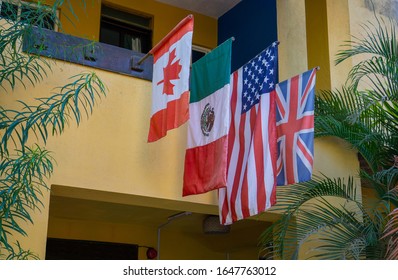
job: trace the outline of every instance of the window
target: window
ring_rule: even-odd
[[[142,53],[147,53],[152,47],[152,32],[151,28],[152,20],[150,17],[125,12],[103,5],[102,4],[101,12],[100,35],[100,42],[120,47]]]
[[[55,19],[58,16],[53,14],[51,8],[41,5],[39,5],[22,1],[0,0],[0,18],[9,20],[14,21],[20,20],[21,22],[30,23],[36,26],[52,30],[56,29]]]
[[[192,45],[192,63],[196,62],[198,60],[204,56],[211,51],[210,50],[210,49],[202,47],[196,45]]]

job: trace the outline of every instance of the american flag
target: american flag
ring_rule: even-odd
[[[307,181],[311,179],[313,165],[314,151],[314,100],[315,96],[314,92],[316,76],[316,68],[311,70],[280,83],[276,87],[276,93],[277,111],[276,115],[277,125],[277,143],[278,149],[277,172],[277,185],[287,185]]]
[[[230,224],[238,220],[261,213],[274,204],[276,200],[275,186],[277,153],[276,148],[275,87],[277,79],[277,42],[271,45],[231,75],[231,85],[232,89],[231,102],[231,122],[228,137],[228,156],[227,187],[219,190],[220,224]]]

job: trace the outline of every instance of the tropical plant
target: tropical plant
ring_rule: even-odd
[[[317,94],[315,106],[315,137],[337,137],[347,142],[357,151],[361,164],[360,172],[348,178],[330,178],[326,176],[314,176],[312,180],[292,187],[279,187],[278,192],[278,201],[276,209],[284,212],[281,218],[262,234],[261,239],[262,249],[269,252],[268,244],[272,244],[273,257],[284,259],[298,259],[301,248],[310,248],[311,258],[326,259],[398,259],[398,226],[397,221],[398,189],[398,45],[395,28],[396,22],[386,23],[378,19],[376,24],[363,25],[364,38],[353,37],[337,55],[336,64],[363,54],[367,57],[354,66],[350,71],[347,83],[341,90],[322,91]],[[356,190],[358,177],[364,187],[373,192],[372,203],[365,197],[359,197]]]
[[[398,259],[398,233],[397,235],[398,229],[398,208],[395,208],[390,214],[390,220],[388,221],[386,226],[384,230],[384,234],[381,238],[387,238],[388,240],[386,256],[387,259]]]
[[[38,258],[34,253],[21,247],[17,236],[26,235],[23,225],[27,222],[33,223],[31,216],[32,212],[40,210],[43,205],[41,201],[43,192],[48,190],[48,179],[54,170],[54,159],[52,153],[45,148],[46,141],[50,135],[62,133],[71,120],[79,124],[84,117],[90,115],[97,100],[105,95],[106,89],[100,78],[94,73],[81,73],[70,78],[68,83],[57,88],[46,97],[38,98],[32,105],[19,100],[20,110],[11,109],[0,106],[0,258],[11,259],[25,259]],[[45,6],[39,1],[34,9],[26,8],[17,14],[18,1],[8,2],[2,1],[2,14],[0,32],[0,82],[1,94],[5,94],[15,89],[19,84],[18,90],[29,90],[29,84],[33,86],[43,81],[55,62],[38,54],[29,54],[29,49],[22,53],[22,42],[24,38],[29,38],[33,31],[40,32],[47,27],[49,22],[56,23],[62,31],[62,27],[56,12],[61,5],[66,5],[63,0],[56,0],[52,6]],[[10,236],[17,240],[15,244],[10,241]],[[30,137],[33,133],[34,138]]]

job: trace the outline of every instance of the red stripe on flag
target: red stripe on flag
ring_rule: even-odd
[[[150,122],[150,128],[148,136],[148,142],[153,142],[158,140],[166,135],[168,130],[179,127],[186,122],[189,118],[189,91],[187,91],[182,94],[180,98],[172,101],[168,102],[166,108],[157,112],[151,117]]]
[[[300,121],[301,128],[304,129],[313,129],[314,125],[314,115],[307,115],[309,116],[305,116],[304,117],[297,121]]]
[[[246,165],[243,176],[243,180],[241,185],[240,200],[240,206],[242,214],[239,213],[239,217],[244,216],[242,217],[246,217],[250,216],[248,196],[248,180],[247,175],[248,177],[247,170],[247,165]],[[236,216],[234,220],[239,220]]]
[[[238,97],[237,90],[238,76],[238,72],[236,71],[231,75],[231,79],[232,83],[231,82],[232,93],[230,102],[231,112],[231,120],[230,127],[228,135],[228,161],[227,163],[229,168],[230,163],[233,146],[235,139],[236,131],[235,127],[234,122],[237,112],[237,101]]]
[[[276,98],[277,105],[279,109],[281,116],[282,116],[284,117],[286,113],[284,109],[284,107],[280,99],[278,98]]]
[[[251,216],[250,213],[250,208],[254,206],[249,202],[249,186],[248,177],[252,174],[248,174],[250,170],[249,164],[250,158],[250,153],[252,149],[254,149],[251,136],[256,137],[252,134],[254,134],[254,130],[256,122],[256,118],[257,114],[256,110],[257,106],[254,106],[246,115],[250,113],[249,122],[249,132],[245,130],[245,147],[248,147],[247,152],[247,156],[244,169],[244,173],[243,182],[241,188],[241,205],[242,213],[243,217],[247,217]],[[254,157],[256,157],[256,151],[254,151]]]
[[[275,174],[279,174],[281,171],[283,167],[283,160],[279,161],[281,162],[278,162],[277,169],[277,173]],[[281,148],[280,152],[282,159],[283,157],[283,151]]]
[[[272,187],[271,195],[269,199],[270,206],[276,204],[276,184],[277,186],[276,176],[277,164],[278,155],[277,144],[277,139],[276,116],[276,91],[272,91],[270,94],[270,102],[268,124],[268,132],[269,148],[272,168],[274,176],[274,179]],[[272,186],[267,186],[270,187]]]
[[[284,131],[286,135],[285,141],[286,141],[285,145],[286,149],[286,162],[291,163],[286,165],[286,174],[287,178],[295,178],[295,172],[294,167],[296,166],[295,161],[294,152],[292,149],[295,145],[294,146],[295,137],[294,137],[296,130],[288,128]],[[289,108],[287,125],[295,126],[296,125],[298,109],[298,94],[299,86],[298,84],[299,80],[297,76],[291,79],[290,88],[290,104]]]
[[[224,225],[227,224],[229,224],[229,221],[227,221],[229,214],[229,204],[227,190],[225,189],[219,189],[218,196],[219,194],[220,213],[220,223]]]
[[[246,114],[242,114],[240,118],[239,127],[238,141],[240,147],[237,159],[237,165],[235,170],[227,171],[230,172],[234,172],[234,175],[235,174],[233,183],[231,187],[232,191],[231,192],[230,204],[230,208],[232,219],[234,222],[237,218],[235,203],[238,196],[238,191],[240,191],[240,182],[242,179],[242,175],[243,159],[245,152],[245,134],[244,134],[246,118]],[[240,108],[237,109],[240,110]]]
[[[264,151],[262,130],[263,124],[262,120],[263,110],[260,105],[258,111],[258,116],[255,129],[254,130],[254,142],[253,140],[254,148],[255,162],[256,166],[257,186],[257,212],[261,212],[265,210],[266,200],[265,185],[264,178],[264,172],[261,172],[261,170],[264,170]],[[261,97],[265,99],[265,96]]]
[[[302,92],[304,93],[302,98],[301,99],[300,106],[303,106],[307,101],[307,97],[310,93],[311,92],[310,88],[313,87],[313,80],[316,74],[316,71],[312,71],[309,79],[306,86],[305,90]]]
[[[227,154],[227,135],[226,135],[206,145],[193,148],[186,150],[185,161],[184,181],[183,186],[183,196],[194,194],[199,194],[227,186],[226,185],[226,160],[225,156],[221,156]]]
[[[312,153],[309,153],[306,147],[300,139],[298,139],[297,144],[298,147],[304,156],[310,164],[312,167],[313,165],[313,158],[311,154]]]

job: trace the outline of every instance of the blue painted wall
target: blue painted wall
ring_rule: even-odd
[[[232,61],[231,70],[234,71],[240,67],[271,44],[272,42],[277,41],[277,21],[276,0],[242,0],[239,4],[218,19],[218,44],[220,44],[230,37],[235,37],[232,49]]]

